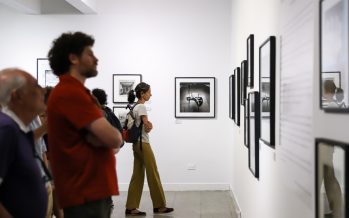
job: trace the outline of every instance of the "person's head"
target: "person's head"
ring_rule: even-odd
[[[344,94],[343,89],[339,88],[337,88],[336,93],[336,99],[340,104],[342,102],[344,98]]]
[[[69,33],[64,33],[58,38],[54,40],[51,48],[48,53],[48,58],[52,69],[54,74],[58,76],[68,73],[72,71],[76,71],[81,77],[88,78],[93,77],[97,75],[97,68],[96,70],[98,59],[94,55],[92,49],[91,49],[94,44],[94,40],[93,37],[81,32],[67,32]]]
[[[103,106],[107,104],[107,95],[103,89],[95,88],[97,89],[93,89],[92,92],[92,94],[96,97],[100,105]]]
[[[331,97],[332,99],[335,93],[337,88],[335,84],[332,80],[326,80],[325,82],[324,80],[323,87],[323,94],[326,98]]]
[[[133,103],[134,102],[136,97],[140,100],[148,101],[152,95],[150,85],[146,84],[148,83],[141,82],[136,86],[134,90],[131,90],[128,94],[128,101],[129,103]]]
[[[8,68],[0,71],[0,104],[6,106],[18,116],[25,125],[28,125],[36,116],[45,111],[46,107],[44,103],[44,99],[43,92],[42,88],[38,85],[37,81],[28,73],[22,70],[15,68]]]

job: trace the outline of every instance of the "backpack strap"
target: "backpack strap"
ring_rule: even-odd
[[[143,121],[141,118],[140,127],[140,149],[142,152],[142,131],[143,125]],[[129,105],[126,106],[130,109],[131,113],[130,112],[131,117],[135,120],[134,113],[133,115],[133,110],[136,106],[137,105],[139,104],[137,103],[136,102],[133,106]]]

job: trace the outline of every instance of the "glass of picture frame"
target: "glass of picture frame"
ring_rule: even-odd
[[[254,84],[254,34],[250,34],[248,38],[247,39],[247,71],[248,77],[247,86],[251,88],[253,88]]]
[[[345,0],[321,0],[320,3],[320,108],[327,112],[349,112],[349,78],[348,71],[349,66],[348,61],[349,57],[348,38],[349,31],[348,30],[348,22],[349,18],[348,14],[349,8],[349,3]]]
[[[259,178],[259,149],[260,127],[260,112],[259,114],[260,106],[260,97],[258,92],[254,91],[255,92],[250,92],[248,95],[248,115],[249,139],[248,143],[249,141],[248,149],[249,147],[248,156],[248,162],[249,168],[253,175],[257,178]]]
[[[267,145],[273,148],[275,147],[275,87],[276,53],[276,40],[275,36],[270,36],[267,40],[263,42],[259,49],[259,77],[260,99],[260,103],[261,131],[261,140]]]
[[[37,78],[38,84],[42,87],[46,87],[48,86],[53,87],[57,85],[59,81],[59,79],[53,72],[53,71],[50,66],[49,61],[47,58],[37,58]]]
[[[128,103],[127,99],[128,97],[128,92],[135,89],[136,85],[142,82],[142,75],[140,74],[113,74],[113,102],[116,103]]]
[[[241,96],[241,105],[245,105],[246,95],[248,79],[248,77],[247,72],[248,74],[247,67],[247,60],[245,60],[241,62],[241,85],[240,83],[241,92],[240,90]]]
[[[215,118],[215,77],[175,77],[175,118]]]
[[[240,126],[240,96],[241,98],[240,90],[241,92],[240,85],[240,77],[241,73],[240,71],[240,67],[236,67],[234,71],[235,79],[235,113],[235,118],[234,120],[236,125],[239,126]]]
[[[315,181],[316,193],[315,192],[316,217],[318,218],[337,217],[342,218],[348,217],[348,197],[347,195],[349,187],[348,180],[348,156],[349,144],[322,138],[317,138],[315,141],[315,173],[316,177]]]
[[[249,147],[249,109],[248,104],[249,100],[248,99],[248,95],[245,100],[244,115],[244,145],[247,147]]]
[[[233,75],[232,74],[229,78],[229,117],[234,120],[235,118],[235,96],[234,91],[235,93],[235,76]]]

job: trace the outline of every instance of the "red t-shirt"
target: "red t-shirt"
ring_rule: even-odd
[[[61,75],[60,81],[50,94],[48,105],[48,128],[49,154],[55,186],[59,200],[60,206],[64,208],[83,204],[87,202],[102,199],[110,196],[119,194],[117,181],[115,156],[113,150],[109,148],[97,148],[88,143],[85,138],[88,131],[84,127],[103,116],[102,112],[97,106],[88,89],[85,88],[83,84],[73,77],[69,75]]]

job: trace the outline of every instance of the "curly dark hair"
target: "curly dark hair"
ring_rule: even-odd
[[[140,82],[135,88],[134,90],[130,90],[128,94],[128,102],[130,103],[134,103],[136,96],[139,100],[141,97],[141,93],[145,93],[146,92],[150,89],[150,85],[144,82]]]
[[[61,35],[61,36],[54,40],[51,48],[48,53],[49,62],[54,74],[57,76],[63,75],[63,74],[67,73],[70,67],[71,63],[69,59],[69,54],[74,54],[80,57],[85,47],[89,46],[93,46],[94,42],[94,38],[93,37],[81,32],[68,32]]]
[[[107,104],[107,95],[103,89],[95,88],[97,89],[93,89],[92,92],[92,94],[96,97],[99,103],[99,104],[103,106]]]

